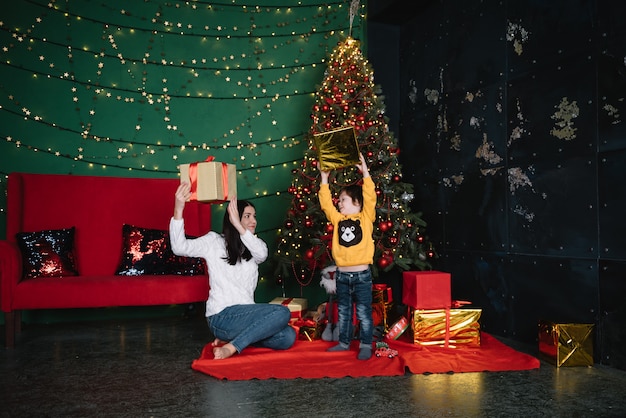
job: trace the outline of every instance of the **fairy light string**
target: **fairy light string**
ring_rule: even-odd
[[[14,0],[0,19],[0,143],[3,162],[0,173],[6,175],[11,171],[54,171],[89,175],[97,168],[109,174],[132,172],[153,175],[176,175],[179,163],[203,160],[209,153],[224,161],[236,163],[245,199],[280,198],[286,193],[284,184],[263,180],[287,176],[299,162],[306,144],[310,107],[329,52],[349,30],[362,30],[359,22],[348,24],[345,1],[301,1],[260,5],[242,1],[179,1],[145,0],[141,2],[113,1]]]

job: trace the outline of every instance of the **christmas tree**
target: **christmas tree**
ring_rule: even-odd
[[[398,161],[399,148],[396,140],[389,130],[379,86],[374,85],[373,69],[362,54],[357,40],[350,37],[339,43],[330,56],[322,85],[317,90],[311,116],[312,124],[309,134],[309,146],[299,167],[292,171],[293,179],[288,191],[293,197],[284,226],[280,229],[276,256],[278,277],[284,280],[294,277],[302,287],[308,285],[319,271],[333,263],[331,252],[332,225],[328,223],[320,207],[318,197],[319,183],[318,156],[312,139],[314,134],[345,127],[354,127],[357,136],[359,148],[367,163],[372,179],[376,185],[377,203],[377,218],[374,228],[375,254],[372,270],[374,277],[379,277],[381,271],[388,271],[395,268],[402,270],[430,268],[429,260],[436,255],[424,232],[426,224],[419,213],[412,213],[408,205],[414,196],[412,185],[402,181],[401,167]],[[362,177],[356,166],[331,171],[329,182],[334,201],[338,196],[341,187],[362,182]]]

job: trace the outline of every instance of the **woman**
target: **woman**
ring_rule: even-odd
[[[289,349],[293,344],[296,337],[295,330],[289,325],[290,313],[286,306],[271,304],[254,304],[254,293],[258,280],[258,265],[268,257],[268,249],[264,241],[254,235],[257,222],[255,208],[250,202],[231,199],[224,217],[222,235],[212,231],[201,237],[189,240],[185,237],[183,214],[185,203],[191,195],[190,185],[183,181],[176,191],[174,212],[169,228],[172,250],[176,255],[192,257],[201,257],[205,259],[208,267],[210,286],[209,296],[206,305],[206,315],[209,327],[215,337],[213,351],[215,359],[225,359],[251,345],[276,349]]]

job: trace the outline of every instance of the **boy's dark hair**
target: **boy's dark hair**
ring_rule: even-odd
[[[231,265],[235,265],[240,259],[249,260],[253,257],[250,252],[241,240],[239,231],[234,227],[229,218],[228,210],[226,210],[224,216],[222,233],[225,239],[226,245],[227,255],[224,259]],[[237,200],[238,213],[241,220],[241,218],[246,207],[248,207],[256,208],[251,202],[243,200]]]
[[[362,187],[358,185],[350,185],[342,188],[341,191],[345,192],[348,196],[352,199],[353,203],[360,205],[362,208],[363,204],[363,194]]]

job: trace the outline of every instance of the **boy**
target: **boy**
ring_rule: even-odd
[[[321,179],[319,194],[320,205],[328,220],[333,224],[332,255],[337,268],[335,274],[338,310],[339,343],[327,351],[341,351],[349,349],[352,333],[352,303],[356,303],[356,314],[360,324],[360,340],[358,360],[368,360],[372,355],[372,339],[373,331],[372,308],[372,279],[370,266],[373,262],[374,251],[373,232],[373,224],[376,218],[376,198],[375,187],[368,170],[364,157],[360,154],[360,164],[355,165],[363,174],[363,186],[353,185],[342,188],[339,195],[338,210],[334,207],[328,182],[330,171],[320,171]]]

